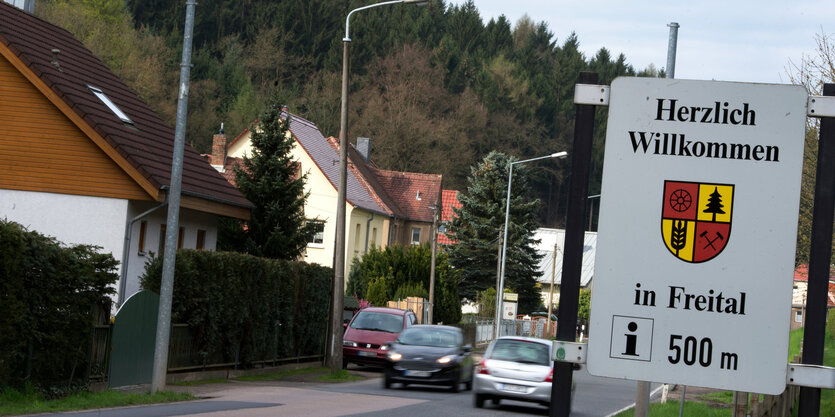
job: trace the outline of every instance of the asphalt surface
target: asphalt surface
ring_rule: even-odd
[[[444,387],[410,386],[404,389],[397,383],[393,389],[383,389],[379,370],[351,367],[351,372],[369,378],[363,381],[344,383],[331,383],[296,381],[232,381],[225,383],[188,386],[168,386],[172,390],[189,392],[202,399],[188,402],[45,414],[40,414],[67,417],[135,417],[210,416],[250,417],[299,416],[309,417],[350,416],[379,417],[395,415],[399,417],[436,416],[480,416],[547,415],[547,408],[534,404],[504,400],[498,405],[487,403],[484,409],[474,409],[472,392],[450,393]],[[636,385],[634,381],[616,380],[591,376],[584,370],[574,372],[575,392],[572,407],[572,416],[584,417],[608,415],[631,405],[635,400]]]

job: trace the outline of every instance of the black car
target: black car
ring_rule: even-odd
[[[401,383],[404,387],[410,384],[448,385],[451,392],[458,392],[462,382],[468,390],[472,389],[473,371],[472,346],[463,344],[463,334],[459,328],[439,325],[417,325],[404,330],[393,343],[388,344],[389,351],[386,358],[383,381],[383,388],[390,388],[392,383]]]

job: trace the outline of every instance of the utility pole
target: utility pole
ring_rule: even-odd
[[[553,301],[553,297],[555,277],[555,273],[557,258],[558,243],[555,236],[555,242],[554,246],[552,267],[551,282],[549,294],[549,299],[547,315],[547,326],[548,336],[550,339],[551,331],[551,318]]]
[[[498,297],[500,297],[499,290],[500,281],[501,277],[501,264],[502,242],[504,236],[503,231],[503,227],[500,227],[499,231],[498,246],[497,267],[496,290],[496,300],[494,310],[495,323],[494,324],[494,339],[498,339],[500,334],[500,330],[501,312],[498,310],[501,303],[499,301]]]
[[[438,206],[436,205],[431,207],[433,211],[433,221],[431,233],[431,258],[430,271],[429,294],[428,324],[433,324],[434,297],[435,275],[436,254],[437,246],[437,228]]]
[[[186,123],[188,100],[194,18],[196,0],[187,0],[186,17],[184,35],[178,98],[178,102],[170,183],[170,187],[168,191],[168,204],[165,243],[156,336],[152,374],[151,392],[155,393],[164,389],[167,375],[168,353],[170,335],[175,263],[179,232],[179,217]]]

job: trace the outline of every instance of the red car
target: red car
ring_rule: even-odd
[[[413,311],[381,307],[367,307],[356,314],[345,329],[343,340],[343,368],[350,362],[366,365],[381,366],[385,365],[387,352],[385,344],[394,341],[404,329],[417,323],[417,319]]]

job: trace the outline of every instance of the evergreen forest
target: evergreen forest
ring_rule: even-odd
[[[371,158],[382,169],[444,174],[444,188],[465,191],[469,170],[493,149],[523,159],[570,149],[573,132],[573,89],[581,70],[597,72],[602,85],[621,75],[664,76],[652,66],[636,72],[623,54],[616,55],[604,48],[589,58],[579,51],[581,38],[573,33],[561,40],[546,23],[536,21],[535,11],[512,23],[503,16],[485,21],[473,1],[453,5],[441,0],[432,0],[425,6],[400,4],[364,10],[352,16],[350,28],[350,77],[349,138],[368,137],[372,140]],[[325,136],[338,136],[343,43],[346,16],[351,10],[376,2],[369,0],[200,0],[196,8],[187,130],[187,141],[201,153],[209,153],[212,135],[223,125],[228,136],[235,137],[260,115],[271,98],[287,105],[293,113],[316,123]],[[186,0],[43,0],[37,4],[36,14],[71,31],[173,126],[176,114],[176,100]],[[532,196],[542,200],[539,217],[544,227],[562,227],[570,160],[530,164]],[[605,109],[598,110],[590,195],[600,192]]]

